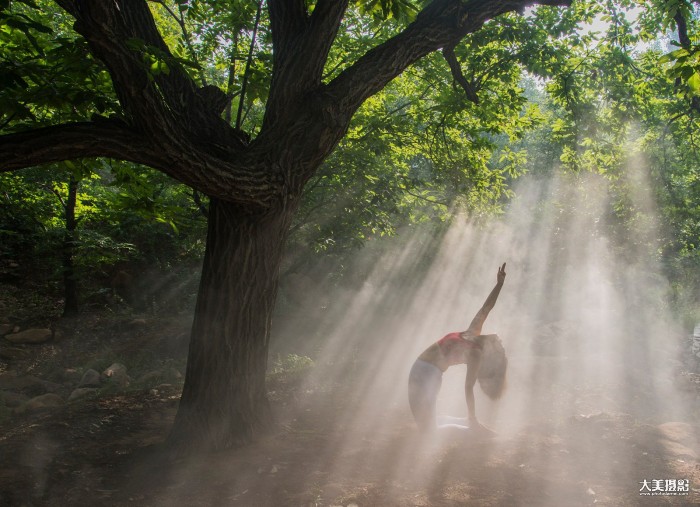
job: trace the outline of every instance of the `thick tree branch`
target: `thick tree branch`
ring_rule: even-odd
[[[284,165],[288,167],[285,177],[290,187],[298,191],[337,144],[345,133],[352,116],[367,98],[377,93],[409,66],[428,54],[445,47],[454,46],[467,34],[478,30],[486,21],[506,12],[520,10],[536,2],[532,0],[433,0],[417,17],[415,21],[397,35],[369,51],[325,86],[319,82],[316,86],[310,81],[293,81],[292,66],[288,69],[276,68],[277,81],[273,80],[264,124],[260,133],[249,148],[260,156],[273,156],[277,159],[286,161]],[[333,0],[319,0],[315,9],[326,9],[326,33],[330,41],[335,35],[333,28],[346,8],[347,0],[339,0],[333,11]],[[568,5],[572,0],[545,0],[541,3],[552,5]],[[303,69],[309,69],[300,63],[304,61],[303,53],[301,58],[289,58]],[[299,37],[300,44],[288,50],[304,49],[303,37]],[[280,146],[279,139],[286,139],[286,147],[293,146],[293,150]],[[290,75],[291,82],[279,80],[281,75]]]
[[[0,136],[0,172],[8,171],[55,162],[86,157],[110,157],[144,164],[154,161],[156,155],[144,139],[116,122],[106,121],[81,122],[59,125]]]
[[[213,144],[240,148],[244,145],[230,128],[224,128],[225,122],[219,118],[228,100],[225,93],[213,85],[197,88],[195,83],[173,56],[160,34],[146,0],[116,0],[95,2],[90,0],[55,0],[77,20],[73,28],[88,41],[91,51],[108,68],[117,95],[125,113],[124,118],[132,127],[146,135],[154,137],[165,135],[185,138],[195,137]],[[153,62],[161,65],[160,69],[152,70]]]
[[[348,6],[349,0],[318,0],[312,15],[308,16],[300,6],[292,7],[299,2],[287,0],[270,0],[269,9],[273,33],[274,57],[272,79],[263,128],[277,124],[290,104],[297,103],[320,85],[323,71],[329,52]]]
[[[191,80],[177,68],[169,69],[169,74],[161,73],[157,76],[150,75],[144,52],[133,48],[134,44],[140,43],[153,48],[165,55],[172,56],[158,31],[147,4],[144,0],[120,0],[101,2],[92,2],[88,0],[56,1],[76,18],[75,30],[86,38],[93,54],[107,66],[117,94],[131,124],[144,133],[149,133],[156,127],[169,123],[172,111],[184,99],[190,99],[195,93],[195,87]]]
[[[276,68],[277,81],[273,80],[264,123],[260,133],[250,146],[249,154],[283,161],[286,185],[296,193],[300,191],[316,169],[334,148],[346,132],[352,116],[365,100],[382,89],[409,66],[428,54],[445,47],[454,46],[467,34],[478,30],[486,21],[506,12],[520,10],[536,2],[532,0],[433,0],[405,30],[369,51],[325,86],[320,83],[307,89],[311,82],[295,81],[292,67],[284,71]],[[571,0],[545,0],[540,4],[557,5],[568,5]],[[332,0],[320,0],[316,8],[332,8]],[[288,48],[289,51],[305,47],[301,35],[297,41],[299,45]],[[346,0],[333,12],[338,16],[346,7]],[[291,82],[279,80],[285,71],[290,76]],[[289,58],[303,69],[309,69],[296,58]],[[326,28],[332,27],[331,19],[332,15]],[[329,31],[329,37],[333,37],[335,32]],[[282,145],[279,139],[286,139]]]
[[[316,84],[320,83],[322,75],[329,53],[349,4],[349,0],[318,0],[316,7],[311,18],[311,23],[308,35],[305,42],[305,52],[314,56],[307,62],[308,68],[308,79]]]
[[[54,131],[43,129],[37,135],[13,134],[0,139],[0,161],[3,170],[82,156],[109,156],[141,163],[159,170],[211,197],[238,205],[247,213],[263,213],[286,204],[284,199],[296,199],[310,177],[343,136],[356,109],[415,61],[434,51],[451,46],[495,16],[530,5],[534,0],[433,0],[403,32],[368,52],[324,87],[321,83],[321,73],[349,0],[317,0],[313,15],[308,14],[304,0],[268,0],[275,50],[272,82],[263,126],[257,139],[249,145],[219,116],[225,107],[225,94],[215,87],[198,88],[182,68],[174,64],[168,73],[150,73],[143,60],[150,48],[170,58],[145,0],[55,0],[76,17],[76,28],[87,40],[94,55],[105,63],[112,77],[128,126],[102,137],[85,126],[101,129],[97,122],[67,129],[74,137],[57,142]],[[570,0],[548,0],[542,3],[567,6]],[[134,41],[145,43],[147,49],[134,48]]]
[[[270,20],[272,35],[273,49],[275,53],[284,52],[289,40],[299,33],[303,31],[306,25],[307,17],[307,10],[304,0],[268,0],[267,5]]]
[[[284,181],[279,168],[270,169],[267,160],[252,160],[243,156],[235,160],[223,160],[193,144],[177,145],[152,143],[149,139],[121,122],[104,119],[99,121],[71,123],[0,136],[0,173],[49,163],[89,157],[107,157],[142,164],[159,170],[177,180],[212,197],[238,204],[249,213],[263,213],[279,205]]]
[[[352,114],[366,99],[379,91],[409,66],[421,58],[432,52],[445,47],[453,46],[466,35],[479,29],[486,21],[504,13],[512,11],[519,11],[532,4],[538,3],[547,5],[568,6],[572,0],[547,0],[540,2],[529,0],[505,0],[501,1],[479,0],[464,1],[460,0],[434,0],[421,11],[414,22],[396,36],[369,51],[354,64],[335,78],[326,88],[327,95],[326,104],[343,115]]]

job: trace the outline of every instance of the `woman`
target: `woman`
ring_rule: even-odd
[[[474,429],[491,432],[477,421],[473,389],[477,379],[482,390],[492,399],[499,399],[505,387],[505,375],[507,367],[507,360],[504,349],[498,336],[494,334],[488,335],[481,334],[483,324],[496,302],[506,276],[505,263],[498,269],[496,285],[466,331],[459,333],[450,333],[426,349],[416,360],[409,374],[409,405],[420,431],[429,431],[439,427],[458,427],[462,429]],[[436,417],[436,403],[442,380],[442,373],[449,367],[458,364],[467,364],[465,391],[468,413],[468,426],[450,424],[438,425]]]

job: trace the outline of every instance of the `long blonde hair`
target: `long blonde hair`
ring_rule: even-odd
[[[477,379],[482,390],[488,397],[495,400],[501,397],[506,387],[506,374],[508,362],[503,345],[498,335],[493,334],[491,335],[483,335],[482,346],[483,346]]]

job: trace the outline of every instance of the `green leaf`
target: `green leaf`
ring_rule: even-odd
[[[687,57],[689,54],[688,50],[684,48],[680,48],[682,49],[675,50],[663,56],[659,59],[659,63],[667,63],[671,61],[677,60],[683,57]]]
[[[696,72],[688,79],[687,83],[692,92],[696,95],[700,95],[700,73]]]

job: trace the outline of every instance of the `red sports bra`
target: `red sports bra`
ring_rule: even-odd
[[[481,346],[471,341],[467,340],[462,337],[462,333],[454,332],[448,334],[439,340],[437,343],[442,353],[447,361],[447,365],[451,366],[459,364],[464,364],[465,360],[465,352],[469,349],[477,348],[481,350]]]

